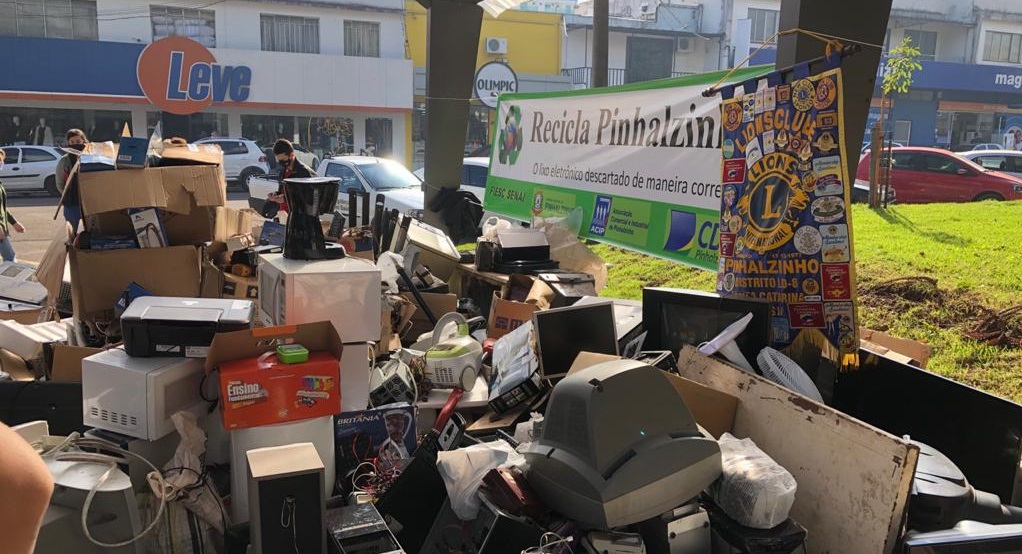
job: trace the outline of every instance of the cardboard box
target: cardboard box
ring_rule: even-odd
[[[229,430],[339,414],[341,408],[340,389],[340,362],[343,350],[341,341],[331,322],[319,322],[309,324],[263,328],[217,334],[210,347],[205,367],[207,375],[215,368],[220,368],[221,402],[225,429]],[[278,341],[303,345],[312,353],[321,353],[318,357],[309,356],[315,363],[291,365],[272,363],[276,356],[272,354],[266,358],[271,367],[263,367],[252,362],[264,354],[274,352]]]
[[[212,165],[223,166],[223,153],[219,145],[211,144],[175,144],[165,140],[160,161],[161,166],[198,165]]]
[[[117,150],[116,165],[117,169],[143,168],[146,167],[149,139],[145,138],[125,137],[121,137]]]
[[[82,360],[94,354],[101,352],[103,349],[63,345],[55,345],[53,348],[53,364],[47,377],[49,380],[59,382],[81,382],[82,372]]]
[[[69,248],[74,313],[78,319],[91,320],[98,318],[112,318],[114,306],[121,294],[133,281],[157,296],[195,297],[199,295],[201,280],[200,266],[201,254],[198,248],[191,246],[173,246],[167,248],[100,251],[79,250],[73,247]]]
[[[91,215],[134,208],[157,207],[178,214],[188,214],[193,207],[214,208],[226,204],[226,181],[221,167],[212,165],[165,167],[141,169],[131,169],[79,174],[79,185],[83,215]]]
[[[416,416],[414,407],[406,405],[342,413],[335,420],[335,442],[338,452],[337,465],[346,474],[356,468],[360,463],[377,458],[388,463],[410,458],[416,447]]]
[[[230,273],[222,272],[223,281],[223,285],[221,290],[223,298],[232,298],[254,300],[258,300],[258,295],[259,285],[257,277],[241,277]]]
[[[243,234],[251,234],[254,236],[259,236],[254,230],[257,213],[253,210],[249,209],[236,209],[223,206],[219,206],[215,208],[215,224],[213,240],[220,242],[226,242],[230,237]]]
[[[205,298],[223,298],[224,278],[224,274],[220,269],[207,259],[202,262],[201,273],[201,278],[200,297]]]
[[[861,327],[859,328],[861,345],[881,355],[915,367],[926,368],[931,352],[931,347],[923,342],[895,337],[882,332]]]
[[[129,215],[134,231],[137,243],[140,248],[161,248],[169,245],[159,213],[156,208],[146,208],[144,209],[133,209],[129,210]]]
[[[415,304],[417,308],[410,318],[410,323],[402,336],[403,341],[414,343],[421,334],[433,331],[434,326],[428,319],[424,311],[411,293],[401,293],[402,297]],[[458,297],[454,294],[420,293],[424,301],[438,320],[447,313],[457,310]]]
[[[203,207],[193,207],[187,214],[176,213],[161,209],[158,211],[168,246],[196,245],[206,243],[214,239],[215,227],[214,217],[215,212],[213,208]],[[135,236],[136,232],[131,219],[123,210],[98,214],[87,217],[87,228],[92,234],[107,236]]]
[[[500,294],[495,292],[492,299],[490,312],[488,320],[487,336],[491,338],[500,338],[527,322],[531,321],[533,314],[540,309],[536,304],[506,300]]]

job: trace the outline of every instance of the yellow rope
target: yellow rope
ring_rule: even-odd
[[[723,77],[708,90],[713,91],[717,89],[724,83],[730,79],[741,67],[751,60],[754,56],[767,47],[776,45],[775,41],[778,37],[791,34],[800,33],[818,40],[826,44],[825,56],[829,57],[836,51],[840,52],[844,47],[844,43],[850,43],[882,49],[882,45],[879,45],[804,29],[798,28],[777,32],[764,42],[741,62],[734,65],[727,74]]]

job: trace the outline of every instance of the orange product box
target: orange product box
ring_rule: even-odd
[[[339,360],[327,352],[311,352],[307,362],[296,364],[286,364],[279,362],[275,354],[226,362],[220,365],[220,394],[224,429],[230,430],[267,425],[339,414],[341,410]]]
[[[340,362],[344,348],[335,329],[329,320],[299,325],[258,328],[216,334],[206,358],[205,370],[207,375],[218,369],[222,418],[226,431],[334,415],[341,413]],[[310,351],[309,361],[299,364],[282,364],[276,358],[276,347],[283,344],[300,344]]]

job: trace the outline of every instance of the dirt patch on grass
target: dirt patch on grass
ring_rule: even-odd
[[[939,287],[936,279],[922,276],[895,279],[863,286],[859,295],[862,306],[871,311],[878,321],[893,320],[900,319],[907,315],[923,324],[946,329],[956,329],[964,332],[971,329],[982,319],[994,313],[984,306],[978,295],[964,290],[946,290]]]
[[[1017,305],[1001,311],[989,314],[981,318],[970,331],[966,333],[967,337],[993,345],[1018,347],[1022,345],[1022,305]]]

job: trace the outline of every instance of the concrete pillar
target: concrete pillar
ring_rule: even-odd
[[[439,214],[431,212],[428,207],[440,188],[456,189],[460,186],[461,168],[468,123],[469,99],[472,95],[483,10],[472,0],[419,0],[428,10],[426,100],[427,131],[425,149],[425,180],[428,185],[425,192],[425,218],[427,223],[445,229]]]
[[[893,0],[857,0],[853,2],[838,2],[815,0],[782,0],[779,26],[781,30],[799,28],[876,45],[883,45]],[[844,136],[848,156],[846,182],[852,184],[857,166],[857,154],[866,129],[866,120],[875,85],[881,54],[880,48],[865,45],[861,52],[843,61]],[[825,55],[825,44],[817,39],[800,34],[784,35],[778,40],[777,67],[784,67]]]

